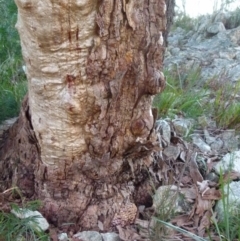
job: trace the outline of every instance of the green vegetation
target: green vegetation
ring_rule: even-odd
[[[201,116],[206,116],[214,120],[219,128],[234,128],[239,131],[240,127],[240,104],[238,95],[240,92],[240,81],[235,83],[227,83],[224,78],[212,79],[203,84],[198,82],[200,75],[200,68],[194,68],[186,74],[185,70],[181,70],[177,69],[171,73],[165,72],[166,80],[166,87],[163,93],[157,96],[154,101],[154,107],[158,108],[159,116],[173,118],[177,115],[195,119]]]
[[[240,7],[239,7],[234,11],[232,12],[230,18],[228,19],[227,20],[225,24],[226,29],[232,29],[240,26]]]
[[[240,207],[234,206],[236,207],[232,207],[232,201],[230,201],[229,197],[230,189],[230,185],[229,185],[231,181],[228,176],[224,178],[222,171],[220,173],[220,179],[219,181],[221,193],[223,193],[221,201],[222,201],[223,207],[223,217],[222,215],[217,223],[216,220],[212,220],[215,226],[215,231],[216,229],[219,237],[220,237],[220,241],[225,241],[240,240],[240,225],[239,227],[240,219]]]
[[[186,30],[186,31],[190,31],[193,30],[195,24],[197,20],[196,19],[192,19],[191,17],[186,14],[181,13],[177,13],[179,14],[175,17],[175,19],[174,23],[172,27],[173,30],[179,27]]]
[[[0,211],[0,240],[9,241],[17,240],[22,241],[48,241],[49,239],[49,235],[39,229],[37,220],[38,216],[34,216],[21,219],[20,219],[13,214]],[[38,209],[41,205],[42,204],[38,201],[33,201],[31,202],[23,203],[23,208],[26,209],[34,211],[34,210]],[[11,208],[11,209],[18,213],[21,213],[22,211],[18,205],[12,203]]]
[[[176,193],[175,198],[169,190],[164,193],[163,197],[160,197],[157,203],[161,204],[157,207],[156,212],[152,218],[151,216],[151,222],[154,226],[150,233],[151,235],[151,241],[158,241],[160,237],[162,241],[174,240],[174,234],[178,233],[190,238],[196,241],[211,241],[215,240],[224,241],[240,241],[240,207],[232,207],[232,203],[230,202],[229,197],[230,188],[229,184],[232,180],[228,180],[221,172],[219,181],[221,193],[223,194],[221,200],[223,204],[223,212],[221,217],[218,217],[219,220],[216,220],[215,215],[213,210],[211,210],[212,213],[210,230],[207,231],[208,236],[203,238],[198,236],[193,233],[172,224],[170,220],[178,215],[173,212],[174,206],[174,202],[176,202],[178,193]],[[172,229],[174,233],[170,233]]]
[[[200,69],[194,69],[188,73],[186,73],[183,71],[179,72],[177,68],[170,73],[166,72],[165,74],[166,80],[166,87],[164,91],[159,95],[155,97],[154,106],[158,108],[159,114],[162,117],[173,117],[176,115],[183,115],[187,117],[193,118],[198,117],[204,114],[204,108],[201,103],[205,100],[206,95],[206,90],[198,88],[199,83],[197,82],[199,78],[200,73]]]
[[[0,1],[0,23],[1,21],[0,30],[0,123],[4,120],[18,115],[19,110],[21,101],[26,93],[27,91],[26,78],[22,68],[23,63],[21,55],[21,51],[19,37],[17,31],[14,26],[15,26],[17,17],[17,11],[16,6],[13,0],[5,1]]]

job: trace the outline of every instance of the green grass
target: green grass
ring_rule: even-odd
[[[227,20],[225,24],[225,28],[227,29],[231,29],[236,28],[240,26],[240,7],[238,7],[232,12],[231,12],[230,16]]]
[[[240,88],[240,82],[239,82],[235,84],[231,83],[226,83],[225,86],[219,89],[215,92],[215,98],[213,104],[213,117],[211,118],[215,119],[219,126],[221,126],[227,128],[239,128],[240,118],[240,104],[238,99],[237,96],[239,94]]]
[[[236,207],[235,203],[233,208],[233,202],[229,200],[229,195],[231,190],[229,185],[231,181],[228,177],[225,179],[222,170],[220,171],[219,180],[220,188],[222,195],[222,199],[221,199],[223,207],[223,214],[219,219],[217,223],[216,220],[212,220],[215,226],[215,231],[216,229],[219,237],[220,237],[220,241],[227,241],[240,240],[240,207]]]
[[[1,211],[0,214],[0,240],[9,241],[17,240],[22,241],[48,241],[49,239],[49,235],[37,228],[38,224],[37,220],[38,216],[34,216],[26,218],[21,219],[17,218],[14,214],[10,213],[6,213]],[[33,211],[40,207],[41,203],[38,201],[33,201],[32,202],[28,202],[22,207]],[[12,203],[11,208],[17,212],[22,212],[22,209],[17,205]]]
[[[208,81],[205,84],[199,83],[200,73],[200,69],[198,67],[189,71],[176,69],[170,72],[165,72],[166,82],[166,88],[162,93],[156,96],[153,104],[158,110],[159,116],[162,118],[174,118],[177,116],[182,116],[188,118],[196,119],[201,116],[206,116],[214,120],[219,128],[233,128],[239,131],[240,127],[240,104],[239,100],[240,86],[240,79],[238,82],[234,83],[222,77],[215,78]]]
[[[12,82],[7,79],[5,80],[1,80],[0,85],[0,123],[4,120],[18,115],[21,103],[22,100],[27,91],[27,83],[25,79],[24,73],[20,73],[20,76],[18,76],[19,80],[15,82]],[[1,73],[2,72],[0,68],[0,75]]]
[[[193,19],[189,16],[182,13],[178,13],[174,20],[174,23],[171,29],[173,30],[179,27],[187,31],[189,31],[193,30],[197,20],[195,19]]]
[[[198,85],[199,73],[199,69],[194,69],[188,73],[182,76],[177,70],[170,73],[168,72],[165,73],[166,81],[166,87],[164,91],[160,95],[156,96],[154,102],[154,106],[158,109],[160,117],[173,117],[176,115],[182,115],[186,117],[192,118],[196,118],[204,114],[205,110],[204,106],[202,104],[207,96],[205,89],[199,89]]]
[[[0,30],[0,123],[4,120],[18,115],[21,102],[23,98],[27,91],[27,87],[25,74],[22,70],[23,63],[21,53],[20,42],[18,34],[15,28],[17,17],[17,9],[15,4],[13,0],[4,1],[0,0],[0,23],[1,21]]]

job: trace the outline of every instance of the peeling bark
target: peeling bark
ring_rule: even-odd
[[[83,229],[108,230],[116,225],[128,225],[134,222],[137,211],[134,199],[144,203],[144,198],[137,197],[137,189],[147,176],[145,171],[152,163],[151,153],[158,148],[155,138],[154,130],[155,112],[151,108],[153,96],[163,90],[165,84],[164,77],[161,71],[164,51],[164,39],[166,28],[166,7],[165,0],[104,0],[100,1],[92,0],[57,0],[15,0],[18,7],[18,21],[16,25],[20,35],[23,55],[26,64],[29,93],[23,104],[21,114],[17,122],[5,135],[5,142],[0,145],[0,170],[8,170],[2,177],[1,189],[15,185],[19,186],[25,195],[43,200],[44,204],[43,212],[52,223],[59,225],[65,222],[74,222]],[[149,189],[147,185],[141,191]]]

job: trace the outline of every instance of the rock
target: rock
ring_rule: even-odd
[[[198,124],[204,129],[208,127],[212,128],[216,128],[216,122],[213,120],[205,116],[202,116],[198,117]]]
[[[224,186],[225,201],[225,205],[222,199],[218,201],[216,205],[215,210],[217,212],[219,220],[223,221],[224,219],[224,213],[227,212],[231,219],[231,216],[235,216],[238,214],[240,214],[239,208],[240,204],[240,191],[239,193],[240,187],[240,183],[239,181],[237,182],[232,182]],[[227,201],[226,199],[228,199],[228,203]],[[223,211],[226,210],[225,212]]]
[[[193,125],[193,120],[189,119],[185,119],[181,118],[180,120],[180,118],[178,119],[173,120],[173,124],[175,128],[177,134],[178,134],[185,137],[188,136],[189,133]]]
[[[210,136],[210,135],[207,129],[204,129],[204,134],[205,140],[208,145],[210,145],[212,151],[213,150],[217,151],[221,149],[222,149],[223,145],[223,141],[218,137],[214,137]]]
[[[193,143],[194,144],[204,153],[210,152],[211,151],[211,147],[207,144],[204,141],[200,136],[199,134],[194,134],[190,137],[192,137]]]
[[[67,233],[62,233],[58,235],[58,240],[61,241],[68,241],[69,240],[68,237]]]
[[[42,215],[40,212],[36,211],[34,211],[26,209],[19,208],[18,210],[12,209],[11,212],[12,213],[17,217],[21,219],[29,218],[30,217],[34,217],[34,223],[33,221],[29,221],[29,225],[35,230],[40,231],[46,231],[49,227],[49,225],[47,221]]]
[[[174,49],[173,47],[170,51],[171,55],[174,56],[179,54],[180,50],[180,48],[176,47]]]
[[[161,134],[162,140],[164,144],[164,146],[168,146],[170,144],[171,134],[171,128],[168,122],[165,120],[164,120],[161,119],[156,121],[156,130],[160,132]]]
[[[235,135],[235,130],[233,129],[227,129],[229,130],[225,130],[221,135],[221,136],[223,143],[223,148],[224,148],[231,151],[238,150],[238,140],[236,136]]]
[[[225,27],[223,23],[221,22],[216,22],[214,23],[209,26],[208,25],[207,32],[207,33],[211,35],[215,35],[220,32],[223,31],[225,31]]]
[[[226,26],[229,18],[229,14],[228,13],[223,11],[219,11],[219,13],[218,11],[214,17],[214,23],[221,22],[225,25],[223,26]]]
[[[230,40],[234,43],[236,47],[240,45],[240,27],[239,27],[229,30],[228,34],[230,38]]]
[[[118,234],[114,233],[101,233],[103,240],[104,241],[121,241],[121,240]]]
[[[221,12],[214,17],[206,15],[199,17],[191,31],[187,31],[181,28],[177,28],[169,33],[168,44],[168,53],[165,57],[164,61],[164,65],[168,71],[174,71],[177,67],[180,74],[182,69],[185,72],[195,69],[201,68],[199,79],[202,83],[206,83],[208,80],[224,77],[225,80],[234,81],[238,81],[240,78],[240,67],[238,59],[240,58],[240,26],[234,26],[234,28],[230,27],[231,18],[233,14]]]
[[[182,213],[186,212],[190,210],[190,206],[182,194],[180,194],[180,186],[179,188],[175,185],[168,185],[164,186],[160,186],[156,191],[153,197],[153,207],[157,213],[167,212],[171,211],[175,213]]]
[[[170,145],[165,148],[164,149],[163,153],[166,157],[166,159],[169,159],[176,160],[180,154],[180,148],[178,146],[172,145]]]
[[[223,142],[220,138],[216,138],[216,140],[212,143],[210,145],[211,149],[215,151],[218,151],[222,149],[223,147]]]
[[[0,140],[1,140],[3,132],[7,130],[9,128],[15,123],[18,118],[16,117],[14,118],[12,118],[4,121],[0,126]]]
[[[220,174],[221,172],[224,173],[228,171],[232,171],[239,172],[240,174],[240,151],[236,151],[229,153],[224,156],[215,166],[214,168],[217,173]]]
[[[102,237],[100,233],[95,231],[82,231],[84,232],[80,232],[74,235],[74,236],[72,237],[77,238],[82,241],[102,241]]]
[[[205,177],[205,179],[213,182],[218,183],[219,179],[219,176],[213,172],[208,173]]]

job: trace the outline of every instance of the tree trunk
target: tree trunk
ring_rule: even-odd
[[[29,92],[23,103],[18,121],[6,132],[0,146],[0,169],[3,173],[0,185],[1,191],[14,185],[19,187],[25,196],[43,200],[44,206],[42,211],[49,221],[56,225],[71,221],[83,229],[109,230],[111,226],[118,225],[124,226],[133,223],[137,212],[136,205],[148,202],[150,195],[150,189],[145,180],[148,176],[147,169],[153,162],[152,152],[158,148],[154,128],[155,112],[151,108],[153,96],[163,90],[165,82],[161,71],[164,51],[163,37],[166,31],[166,0],[48,0],[15,0],[18,7],[18,20],[16,25],[20,35],[23,55],[26,65]]]

